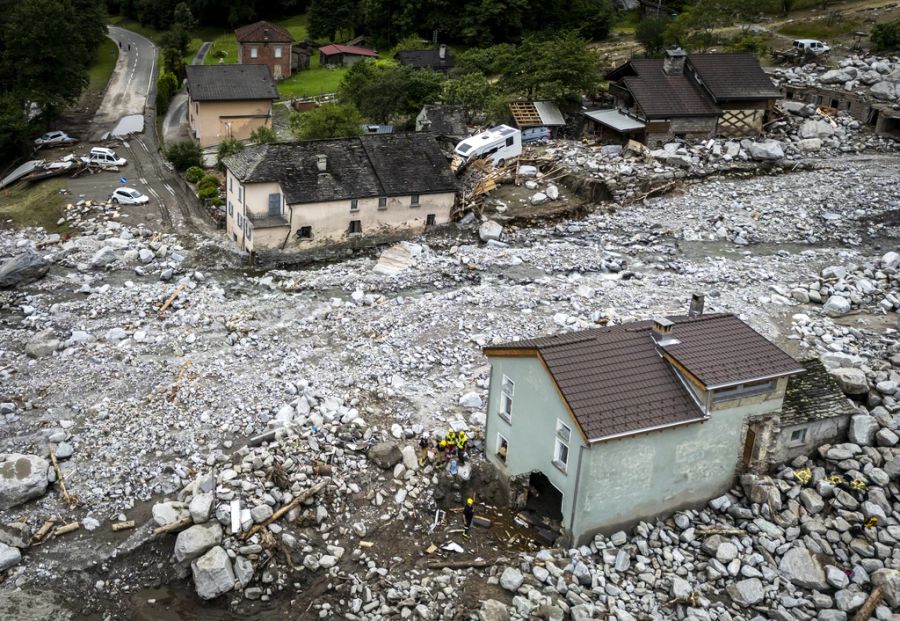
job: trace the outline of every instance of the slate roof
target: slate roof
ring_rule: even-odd
[[[688,54],[688,62],[696,71],[702,82],[709,90],[717,102],[777,98],[783,95],[762,68],[754,55],[748,53],[726,54]]]
[[[663,59],[634,59],[629,62],[637,75],[625,76],[622,81],[631,93],[645,115],[648,119],[676,117],[699,117],[716,116],[720,114],[720,109],[687,74],[671,76],[663,72]]]
[[[346,54],[370,57],[378,58],[378,53],[371,49],[362,47],[337,44],[329,44],[319,48],[320,54],[325,55]]]
[[[263,20],[237,28],[234,32],[238,42],[262,42],[289,43],[293,41],[291,33],[286,29],[276,24]]]
[[[781,427],[788,427],[812,421],[835,417],[848,417],[857,414],[858,412],[819,359],[815,358],[801,362],[806,370],[804,374],[790,377],[783,403],[781,418]]]
[[[589,441],[598,441],[613,436],[633,434],[656,427],[704,420],[705,414],[671,364],[662,357],[651,331],[653,321],[642,321],[622,325],[515,342],[485,348],[485,355],[531,355],[535,353],[540,356]],[[672,336],[679,344],[665,345],[664,349],[699,379],[727,377],[736,382],[752,380],[775,374],[784,375],[804,371],[800,365],[767,339],[731,314],[710,314],[694,319],[684,316],[669,317],[675,324]]]
[[[457,182],[436,140],[427,134],[403,133],[362,136],[351,138],[253,146],[225,159],[224,164],[242,183],[279,182],[288,204],[335,201],[369,197],[452,192],[457,191]],[[327,157],[326,173],[319,173],[316,157],[321,154]]]
[[[428,129],[422,131],[426,131],[447,136],[464,136],[467,134],[464,108],[459,105],[437,104],[425,104],[419,116],[430,122]]]
[[[279,99],[279,94],[267,65],[221,64],[213,65],[186,65],[186,71],[188,92],[193,101],[209,101]]]
[[[406,50],[397,52],[396,59],[403,65],[407,65],[417,68],[430,68],[437,71],[445,71],[455,66],[455,61],[448,47],[444,59],[440,59],[438,47],[425,50]]]

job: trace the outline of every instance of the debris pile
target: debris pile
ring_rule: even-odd
[[[888,102],[900,100],[900,59],[893,57],[865,56],[852,56],[840,61],[839,68],[835,69],[816,63],[810,63],[795,67],[774,69],[774,77],[780,82],[797,86],[818,86],[850,92]]]

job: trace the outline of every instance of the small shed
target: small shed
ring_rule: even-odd
[[[319,48],[320,58],[320,66],[343,67],[349,67],[361,60],[368,58],[378,59],[379,55],[376,51],[368,48],[347,45],[335,44],[329,44]]]
[[[525,141],[543,138],[551,138],[556,136],[561,128],[565,127],[566,123],[564,118],[556,103],[545,101],[519,101],[508,104],[515,125],[522,131],[522,140]]]
[[[581,114],[588,120],[585,129],[585,133],[603,142],[623,144],[631,139],[642,140],[646,124],[642,121],[626,114],[616,109],[605,109],[601,110],[586,111]]]

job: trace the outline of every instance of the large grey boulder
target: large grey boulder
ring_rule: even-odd
[[[816,558],[806,548],[794,547],[786,552],[779,563],[779,569],[794,585],[809,589],[825,590],[829,587],[824,569]]]
[[[91,266],[97,268],[106,266],[116,261],[117,256],[113,248],[107,246],[98,250],[92,257],[90,262]]]
[[[191,563],[192,574],[197,594],[203,599],[213,599],[233,589],[235,585],[236,578],[233,569],[232,564],[227,552],[220,546],[215,546],[204,555]]]
[[[750,144],[750,155],[752,159],[759,161],[773,161],[783,159],[784,153],[781,145],[778,141],[770,140],[762,142],[755,142]]]
[[[850,302],[847,298],[837,295],[831,295],[823,306],[823,310],[829,317],[835,317],[844,315],[850,312],[852,308]]]
[[[153,506],[151,511],[153,519],[157,526],[163,526],[180,521],[180,520],[190,516],[189,506],[184,503],[176,501],[169,501],[167,502],[158,503]]]
[[[489,220],[479,226],[479,238],[484,242],[492,240],[499,240],[502,234],[503,226],[495,221]]]
[[[214,521],[207,524],[195,525],[179,533],[176,540],[174,555],[178,562],[192,560],[202,555],[215,546],[221,543],[223,535],[221,524]]]
[[[825,138],[833,136],[836,130],[831,125],[831,124],[823,120],[819,120],[809,119],[802,124],[799,130],[800,137],[805,139],[816,138]]]
[[[898,86],[888,81],[880,81],[871,86],[870,91],[872,96],[878,99],[889,101],[896,99],[898,96]]]
[[[192,498],[188,508],[192,519],[195,524],[201,524],[207,522],[210,516],[214,502],[214,495],[211,493],[199,493]]]
[[[520,588],[524,581],[524,576],[518,569],[511,567],[506,567],[501,575],[499,582],[501,587],[508,591],[515,592]]]
[[[871,580],[873,585],[882,587],[883,595],[886,602],[896,610],[900,607],[900,570],[896,569],[881,568],[872,573]]]
[[[4,261],[0,268],[0,289],[5,289],[32,283],[44,277],[49,272],[49,264],[38,254],[30,249],[23,253]]]
[[[478,614],[479,621],[509,621],[510,617],[506,606],[501,602],[491,599],[489,599],[482,602],[482,604]]]
[[[820,150],[822,146],[822,140],[818,138],[809,138],[798,141],[796,145],[799,150],[803,152],[816,152]]]
[[[835,69],[824,72],[818,77],[818,81],[824,84],[842,84],[852,79],[852,77],[848,72],[843,69]]]
[[[18,564],[21,560],[21,552],[17,547],[9,546],[3,543],[0,543],[0,573]]]
[[[845,367],[830,370],[832,375],[844,393],[850,395],[859,395],[868,393],[868,384],[865,373],[860,369]]]
[[[35,334],[25,345],[25,352],[27,356],[36,359],[52,355],[60,346],[60,340],[56,336],[52,329],[46,329]]]
[[[734,603],[744,607],[752,606],[763,600],[764,596],[764,592],[762,582],[757,578],[751,578],[729,584],[726,588]]]
[[[48,484],[49,463],[40,456],[15,453],[0,454],[0,510],[6,510],[43,495],[46,491]]]
[[[402,454],[397,444],[390,442],[381,442],[372,446],[369,450],[367,455],[369,459],[379,467],[383,469],[390,469],[402,459]]]
[[[861,446],[872,446],[875,436],[880,428],[878,421],[873,417],[869,415],[852,415],[848,431],[848,441]]]

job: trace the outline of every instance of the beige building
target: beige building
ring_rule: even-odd
[[[254,146],[225,159],[227,206],[226,230],[230,239],[245,253],[259,253],[277,251],[296,252],[333,244],[383,240],[424,232],[428,227],[448,223],[456,198],[457,184],[446,157],[432,137],[420,134],[388,134],[352,138]]]
[[[227,139],[247,140],[254,130],[262,126],[271,127],[272,111],[272,102],[280,97],[269,68],[265,65],[187,65],[188,119],[192,135],[203,148],[216,145]]]

